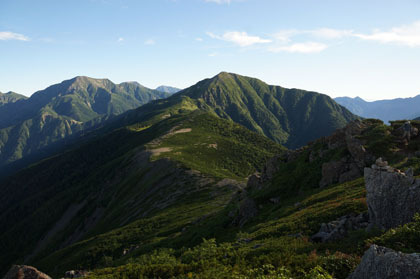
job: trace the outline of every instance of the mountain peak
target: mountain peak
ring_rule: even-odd
[[[230,79],[236,76],[240,76],[241,75],[236,74],[223,71],[221,72],[212,78],[212,80],[223,80]]]
[[[162,86],[157,87],[155,90],[166,93],[173,94],[178,92],[182,90],[181,89],[169,86],[162,85]]]
[[[91,84],[98,86],[104,86],[106,87],[107,85],[114,84],[108,79],[101,79],[93,78],[85,76],[77,76],[67,81],[64,81],[64,83],[70,82],[71,85],[75,86],[77,85],[81,87],[85,87]]]

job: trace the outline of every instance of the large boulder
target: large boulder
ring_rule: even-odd
[[[365,182],[367,193],[367,199],[370,227],[378,227],[384,229],[388,229],[396,227],[412,221],[414,214],[420,211],[420,179],[415,179],[411,170],[404,173],[387,166],[385,162],[378,160],[377,163],[370,168],[365,168],[364,172]]]
[[[5,276],[3,279],[52,279],[49,276],[41,272],[35,268],[30,266],[22,265],[14,265]]]
[[[420,254],[407,254],[395,251],[391,249],[375,245],[372,245],[365,253],[360,263],[356,269],[348,278],[349,279],[416,279],[420,278]]]
[[[322,177],[320,183],[319,182],[320,187],[324,187],[336,183],[342,183],[356,179],[362,176],[362,173],[357,164],[353,161],[351,157],[347,156],[342,158],[338,161],[332,161],[323,163],[322,168]]]

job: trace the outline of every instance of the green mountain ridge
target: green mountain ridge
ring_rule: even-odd
[[[13,92],[9,91],[11,92],[4,93],[0,92],[0,106],[1,106],[8,103],[13,103],[17,101],[27,99],[27,97],[23,95]]]
[[[0,165],[9,164],[34,153],[58,141],[80,132],[105,119],[122,113],[128,110],[136,108],[152,100],[168,97],[168,94],[146,88],[137,83],[127,83],[115,84],[106,79],[94,79],[86,77],[77,77],[52,86],[44,90],[36,92],[29,98],[18,102],[8,103],[0,107]]]
[[[124,115],[129,125],[131,119],[137,121],[153,115],[164,114],[171,110],[175,104],[188,103],[190,109],[198,109],[210,112],[218,116],[238,123],[249,129],[257,132],[289,148],[298,148],[320,137],[329,135],[338,128],[345,126],[348,122],[359,118],[346,109],[336,103],[327,95],[296,89],[288,89],[277,86],[271,86],[257,79],[230,73],[223,72],[210,79],[206,79],[194,85],[175,94],[167,99],[155,102]]]
[[[294,89],[288,89],[277,86],[270,86],[260,80],[224,72],[213,78],[200,82],[195,86],[183,91],[185,95],[195,98],[211,107],[212,111],[223,118],[231,119],[252,130],[256,131],[289,148],[298,148],[317,138],[331,134],[336,129],[357,118],[346,109],[335,103],[330,97],[318,93]]]

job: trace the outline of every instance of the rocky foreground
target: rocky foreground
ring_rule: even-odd
[[[372,245],[365,253],[360,264],[352,274],[347,279],[385,279],[389,278],[398,279],[416,279],[420,278],[420,254],[412,253],[414,254],[407,254],[395,251],[388,248],[375,245]]]
[[[413,178],[413,171],[410,169],[405,172],[402,172],[393,168],[381,160],[378,160],[377,163],[370,168],[365,168],[364,176],[367,193],[367,201],[369,213],[370,227],[377,227],[383,229],[388,229],[396,227],[412,221],[414,214],[420,211],[420,179]]]
[[[51,277],[45,274],[33,267],[24,265],[14,265],[5,276],[3,279],[51,279]]]

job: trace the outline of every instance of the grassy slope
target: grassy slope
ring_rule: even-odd
[[[220,210],[229,201],[233,191],[238,187],[238,182],[232,181],[216,185],[220,180],[226,178],[236,178],[243,179],[249,175],[269,157],[281,152],[283,148],[269,140],[238,125],[209,115],[184,109],[184,113],[179,113],[169,118],[156,117],[155,122],[142,123],[117,130],[102,138],[78,149],[45,161],[18,174],[4,183],[0,189],[4,195],[0,218],[1,226],[8,229],[2,232],[0,236],[2,249],[11,253],[1,255],[4,269],[11,260],[22,259],[23,255],[28,255],[35,249],[36,243],[60,218],[71,206],[83,204],[82,209],[49,240],[37,257],[45,256],[67,241],[72,232],[76,231],[93,216],[95,211],[104,210],[99,220],[82,237],[100,234],[133,222],[141,218],[150,218],[139,222],[144,225],[148,220],[155,220],[170,235],[177,228],[203,215],[203,211],[207,213]],[[163,154],[177,163],[154,157],[152,163],[144,156],[145,144],[162,136],[160,145],[173,147],[178,152]],[[161,242],[158,231],[153,230],[150,235],[142,236],[150,245]],[[69,268],[79,261],[67,256],[68,261],[52,262],[58,266]],[[176,130],[185,127],[191,128],[191,133],[167,135],[175,126]],[[189,150],[195,143],[199,143],[192,153],[188,152],[188,156],[182,156],[184,150]],[[200,234],[189,236],[189,241],[202,239]],[[101,263],[97,256],[92,256],[92,265]],[[183,211],[187,215],[181,220],[175,215]],[[209,147],[214,141],[218,143],[218,148]],[[247,152],[239,155],[238,147]],[[125,242],[115,245],[120,250]],[[20,240],[18,244],[13,241],[17,235]],[[4,194],[13,189],[13,196]],[[200,173],[187,171],[192,167]],[[25,235],[28,229],[32,231],[31,235]],[[210,169],[204,161],[212,164]],[[203,236],[207,235],[209,231],[203,231]],[[162,147],[155,144],[154,149]],[[108,249],[112,250],[114,246],[110,245]],[[159,211],[168,208],[164,213]],[[93,250],[101,249],[95,246]]]

